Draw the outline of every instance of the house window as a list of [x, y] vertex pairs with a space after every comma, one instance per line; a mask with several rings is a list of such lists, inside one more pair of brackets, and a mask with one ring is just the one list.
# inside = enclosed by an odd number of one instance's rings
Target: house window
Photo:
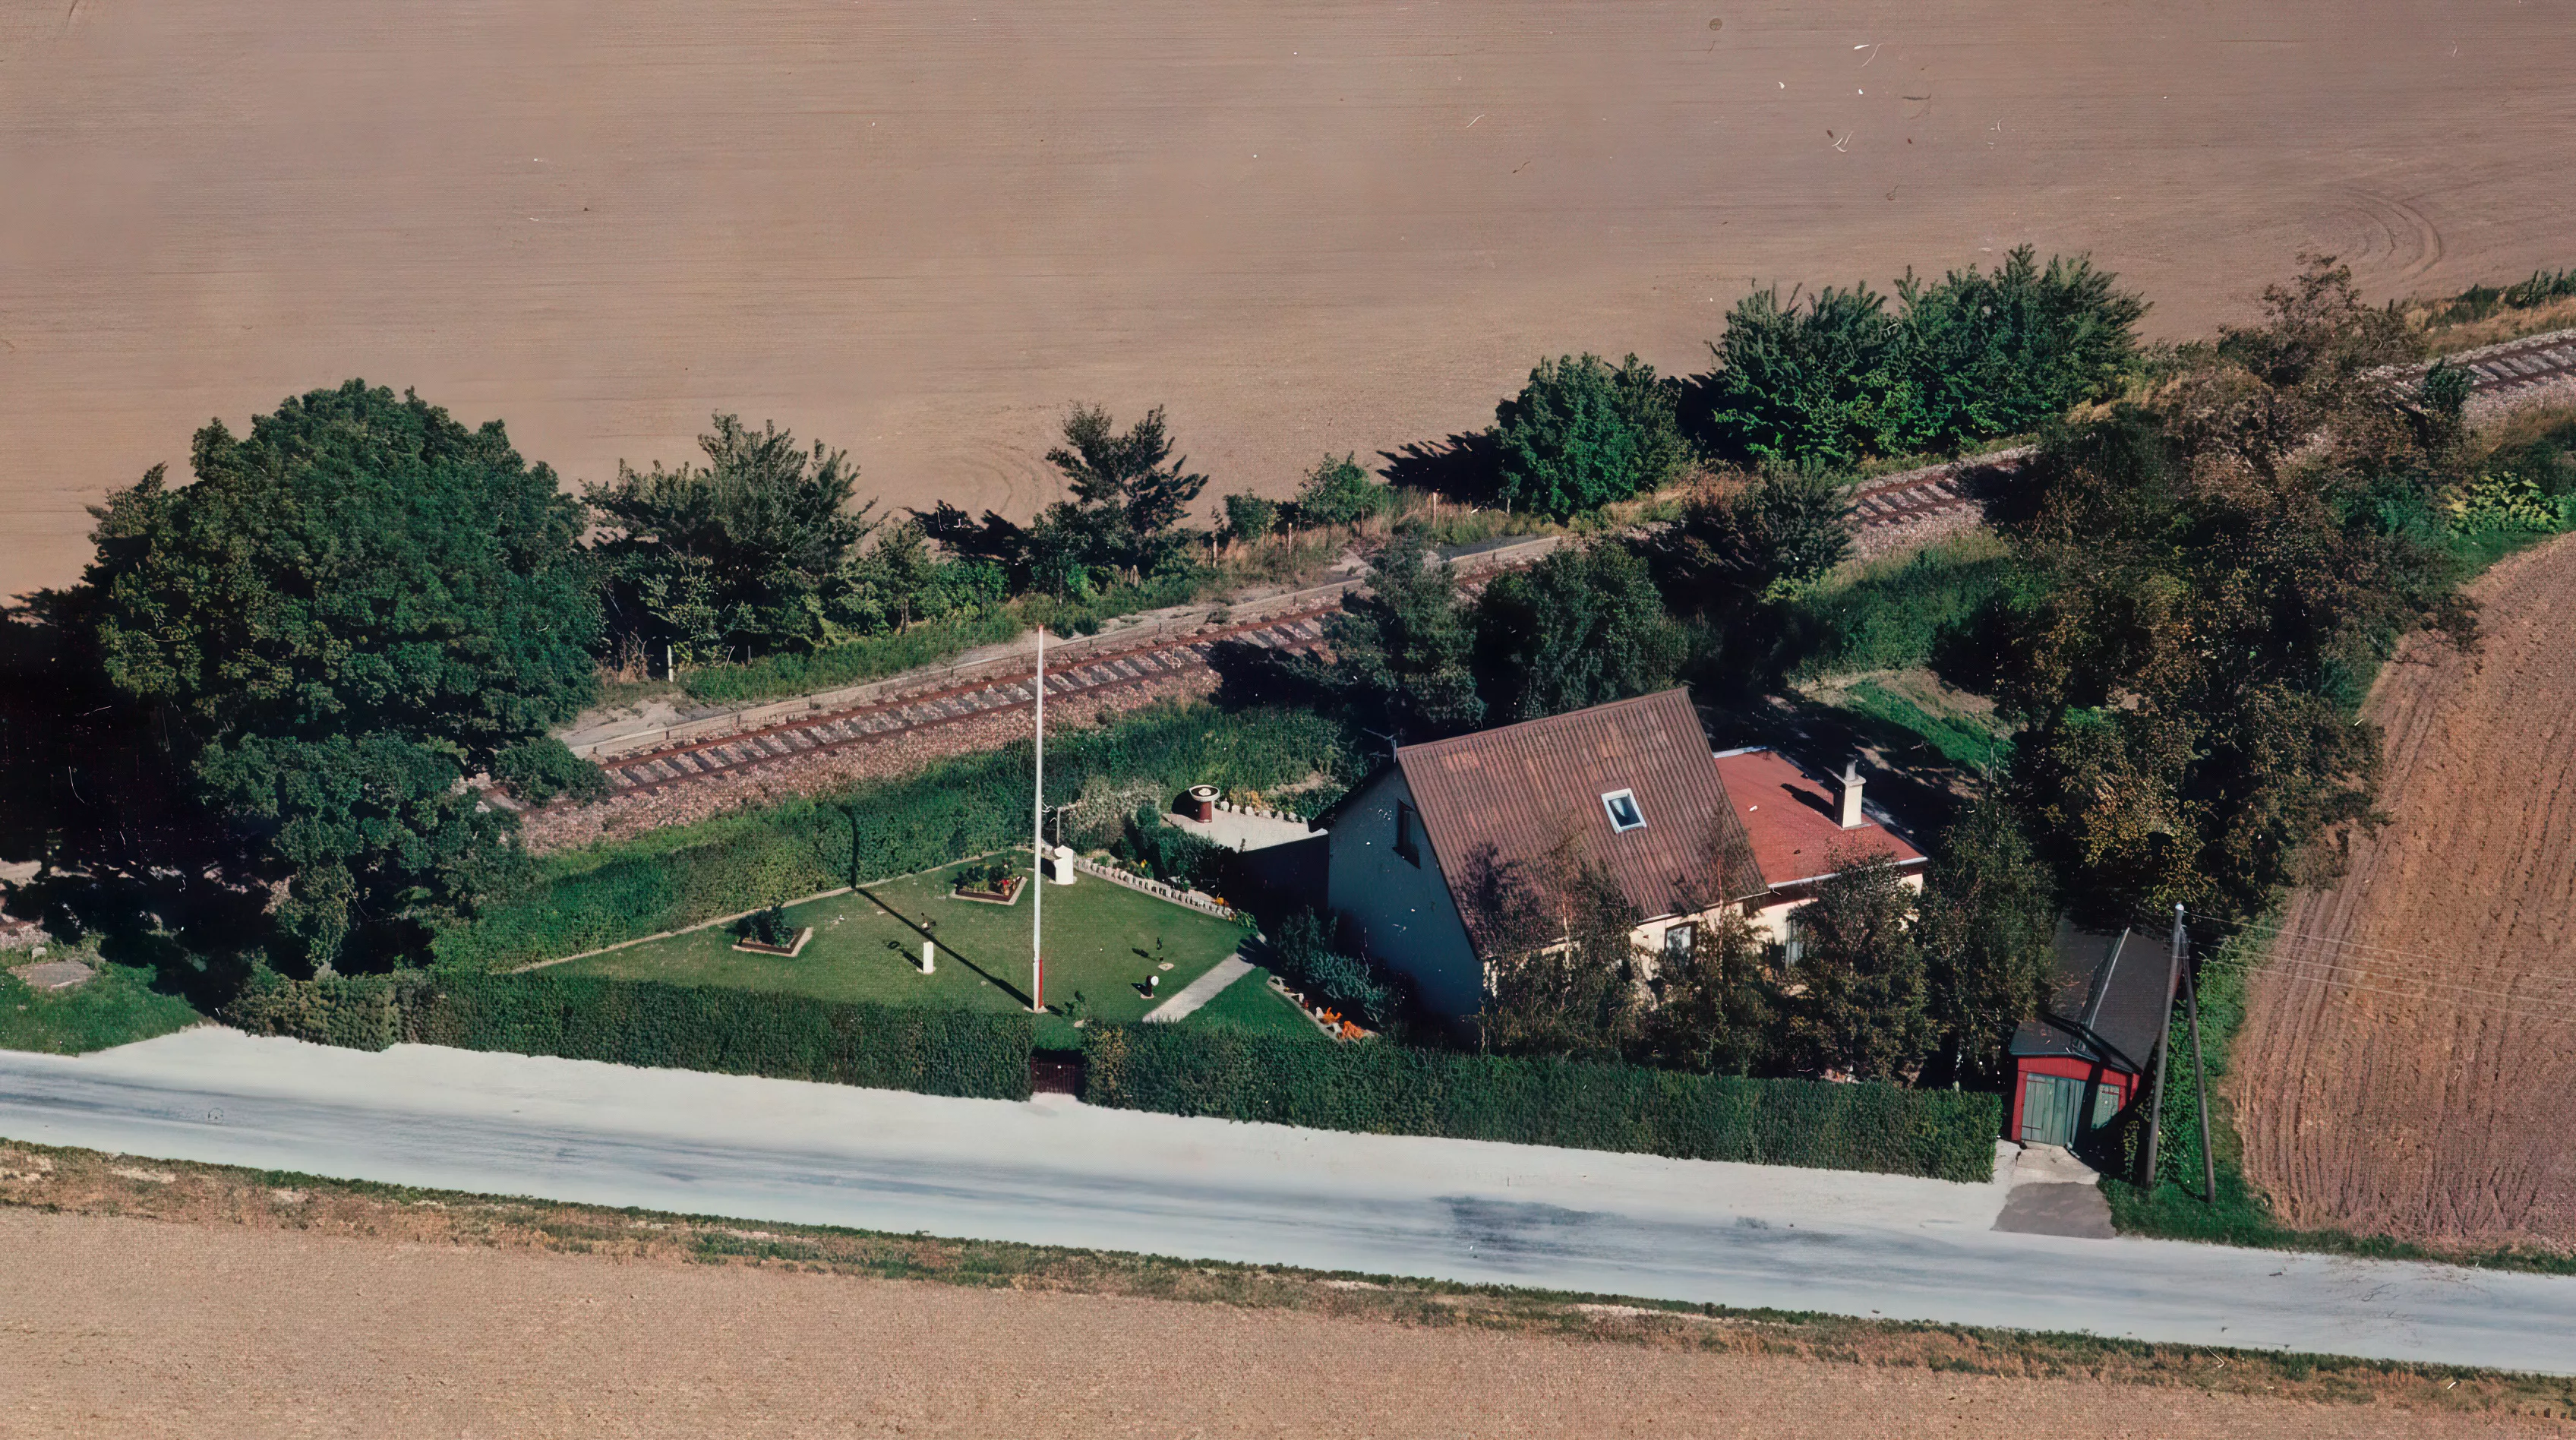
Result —
[[1418, 836], [1418, 818], [1415, 808], [1408, 802], [1399, 801], [1396, 810], [1394, 849], [1397, 854], [1416, 867], [1421, 864]]
[[1695, 944], [1697, 927], [1695, 923], [1685, 922], [1672, 925], [1664, 932], [1662, 949], [1665, 958], [1669, 960], [1685, 961], [1692, 955]]
[[1601, 795], [1602, 802], [1615, 832], [1623, 832], [1645, 827], [1645, 822], [1632, 791], [1623, 789]]
[[1805, 923], [1796, 911], [1792, 911], [1785, 919], [1784, 927], [1785, 935], [1782, 946], [1781, 958], [1784, 966], [1796, 967], [1802, 960], [1807, 937]]

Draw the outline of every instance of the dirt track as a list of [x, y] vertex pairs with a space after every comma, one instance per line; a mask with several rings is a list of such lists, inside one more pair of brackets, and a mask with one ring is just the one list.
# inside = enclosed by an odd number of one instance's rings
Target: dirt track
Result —
[[2075, 1380], [2031, 1380], [1672, 1350], [1128, 1298], [988, 1290], [756, 1269], [325, 1238], [286, 1231], [175, 1224], [0, 1210], [0, 1430], [14, 1436], [132, 1436], [1168, 1435], [1961, 1437], [2494, 1435], [2552, 1431], [2550, 1422], [2305, 1404]]
[[717, 406], [845, 444], [891, 499], [1028, 505], [1050, 423], [1072, 398], [1169, 407], [1187, 450], [1227, 488], [1283, 485], [1325, 449], [1373, 452], [1479, 425], [1542, 351], [1633, 348], [1664, 367], [1698, 366], [1722, 311], [1752, 280], [1815, 283], [1986, 260], [2016, 242], [2093, 251], [2155, 298], [2154, 330], [2188, 334], [2236, 314], [2306, 246], [2347, 255], [2375, 292], [2438, 288], [2570, 262], [2559, 155], [2575, 130], [2576, 9], [2566, 0], [2487, 6], [2267, 0], [2232, 6], [1733, 0], [1225, 4], [814, 0], [453, 0], [0, 0], [0, 595], [70, 578], [85, 552], [83, 505], [159, 460], [184, 466], [188, 430], [354, 374], [420, 390], [471, 420], [504, 417], [523, 448], [577, 478], [603, 478], [617, 459], [679, 458]]
[[2296, 897], [2273, 960], [2255, 983], [2234, 1070], [2249, 1172], [2288, 1221], [2460, 1246], [2527, 1242], [2576, 1249], [2576, 992], [2576, 643], [2576, 538], [2564, 537], [2498, 565], [2471, 588], [2483, 605], [2484, 649], [2468, 657], [2419, 640], [2386, 670], [2366, 709], [2387, 734], [2389, 827], [2357, 845], [2349, 875], [2335, 890]]

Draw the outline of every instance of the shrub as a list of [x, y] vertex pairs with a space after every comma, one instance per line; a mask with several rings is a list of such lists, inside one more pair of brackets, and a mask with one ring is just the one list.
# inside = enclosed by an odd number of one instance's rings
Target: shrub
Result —
[[1498, 459], [1498, 494], [1505, 504], [1560, 518], [1591, 510], [1660, 485], [1688, 463], [1689, 453], [1678, 421], [1677, 387], [1632, 355], [1616, 368], [1589, 353], [1541, 361], [1520, 394], [1500, 403], [1493, 433]]
[[1357, 464], [1353, 454], [1338, 458], [1326, 456], [1304, 480], [1292, 509], [1298, 524], [1314, 526], [1357, 524], [1391, 510], [1396, 498], [1392, 490]]
[[731, 932], [737, 939], [771, 947], [786, 947], [792, 945], [798, 931], [780, 906], [772, 905], [740, 918], [731, 928]]
[[291, 1037], [315, 1043], [374, 1051], [383, 1050], [402, 1037], [395, 978], [385, 976], [335, 977], [306, 981], [292, 980], [264, 967], [255, 971], [249, 983], [216, 1013], [221, 1021], [252, 1034]]
[[1120, 835], [1110, 848], [1115, 855], [1143, 867], [1152, 877], [1172, 885], [1215, 892], [1223, 887], [1225, 857], [1231, 852], [1164, 821], [1162, 807], [1150, 801], [1137, 806], [1127, 817]]
[[1465, 1054], [1374, 1043], [1320, 1046], [1301, 1038], [1175, 1026], [1111, 1026], [1086, 1031], [1086, 1102], [1108, 1106], [1368, 1133], [1428, 1135], [1752, 1163], [1878, 1171], [1976, 1183], [1990, 1179], [2001, 1120], [1997, 1097], [1979, 1093], [1694, 1075], [1633, 1066]]
[[2520, 532], [2547, 533], [2562, 528], [2562, 504], [2544, 492], [2539, 483], [2508, 471], [2484, 475], [2471, 482], [2449, 505], [2450, 524], [2460, 534]]
[[2054, 257], [2043, 267], [2028, 246], [2015, 249], [1991, 275], [1971, 267], [1925, 285], [1909, 275], [1897, 286], [1898, 314], [1869, 286], [1818, 289], [1802, 305], [1770, 288], [1748, 294], [1729, 314], [1726, 332], [1711, 348], [1719, 364], [1705, 384], [1710, 438], [1721, 452], [1763, 460], [1848, 465], [1868, 457], [1952, 448], [1967, 440], [2029, 432], [2076, 404], [2104, 396], [2136, 355], [2135, 326], [2148, 307], [2083, 258]]
[[562, 795], [584, 803], [605, 798], [610, 788], [606, 775], [597, 765], [573, 755], [563, 741], [549, 734], [504, 750], [496, 756], [490, 772], [492, 779], [521, 801], [533, 805], [543, 805]]
[[1223, 502], [1228, 536], [1234, 540], [1248, 542], [1261, 540], [1271, 534], [1278, 521], [1280, 506], [1275, 502], [1248, 492], [1226, 495]]
[[958, 871], [955, 882], [957, 889], [994, 894], [1003, 894], [1015, 875], [1014, 867], [1006, 860], [997, 860], [969, 865]]
[[1399, 994], [1375, 973], [1366, 961], [1338, 951], [1330, 942], [1325, 924], [1312, 910], [1300, 909], [1284, 918], [1269, 941], [1269, 966], [1299, 989], [1318, 993], [1333, 1006], [1360, 1018], [1370, 1029], [1384, 1029], [1395, 1019], [1399, 1008]]

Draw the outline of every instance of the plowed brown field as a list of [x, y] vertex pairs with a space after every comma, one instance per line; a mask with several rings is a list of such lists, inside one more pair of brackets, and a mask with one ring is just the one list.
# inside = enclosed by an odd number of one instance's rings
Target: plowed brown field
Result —
[[2260, 0], [2184, 5], [2112, 0], [1014, 0], [0, 0], [0, 595], [72, 578], [87, 553], [84, 505], [158, 461], [184, 467], [191, 428], [352, 376], [412, 387], [578, 479], [606, 479], [618, 458], [680, 460], [717, 407], [846, 446], [888, 500], [1029, 508], [1054, 493], [1042, 453], [1066, 403], [1097, 399], [1125, 415], [1161, 402], [1213, 491], [1285, 488], [1325, 451], [1371, 453], [1481, 425], [1540, 354], [1590, 348], [1693, 369], [1747, 282], [1814, 285], [1992, 260], [2017, 243], [2093, 253], [2156, 300], [2151, 329], [2177, 336], [2237, 317], [2310, 246], [2349, 258], [2374, 294], [2439, 290], [2571, 263], [2563, 157], [2575, 135], [2576, 5]]
[[2484, 646], [2472, 655], [2417, 641], [2385, 672], [2366, 709], [2387, 734], [2389, 826], [2357, 845], [2349, 875], [2336, 889], [2298, 895], [2253, 989], [2233, 1080], [2250, 1173], [2287, 1221], [2459, 1246], [2527, 1243], [2576, 1248], [2576, 536], [2506, 560], [2471, 587], [2483, 606]]

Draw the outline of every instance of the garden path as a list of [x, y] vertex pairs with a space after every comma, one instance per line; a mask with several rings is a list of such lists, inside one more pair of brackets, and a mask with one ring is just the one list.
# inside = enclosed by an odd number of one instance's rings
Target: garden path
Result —
[[1254, 968], [1237, 953], [1220, 962], [1142, 1017], [1144, 1023], [1169, 1023], [1183, 1019], [1194, 1013]]

